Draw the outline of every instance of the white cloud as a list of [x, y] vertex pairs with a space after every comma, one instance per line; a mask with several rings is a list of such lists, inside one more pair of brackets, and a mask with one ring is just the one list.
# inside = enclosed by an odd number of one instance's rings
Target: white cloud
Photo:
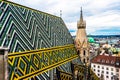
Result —
[[67, 26], [69, 30], [77, 30], [77, 22], [72, 22], [70, 23], [66, 23], [66, 27]]
[[68, 0], [33, 0], [35, 1], [31, 0], [9, 0], [26, 6], [36, 9], [59, 16], [60, 14], [60, 10], [62, 10], [62, 15], [63, 13], [62, 17], [66, 24], [69, 30], [76, 30], [70, 34], [75, 35], [77, 28], [77, 22], [79, 18], [80, 8], [82, 6], [83, 6], [84, 18], [86, 20], [87, 26], [87, 33], [94, 33], [98, 31], [99, 30], [106, 29], [110, 29], [115, 26], [115, 27], [120, 28], [120, 8], [118, 7], [120, 7], [119, 3], [120, 5], [120, 0], [70, 0], [72, 1]]
[[110, 11], [106, 12], [101, 13], [103, 14], [94, 15], [96, 16], [91, 16], [86, 18], [87, 22], [87, 27], [88, 33], [92, 33], [98, 30], [105, 29], [109, 29], [113, 27], [117, 27], [120, 28], [120, 16], [118, 12], [113, 11]]
[[76, 34], [76, 32], [71, 32], [71, 35], [75, 36]]

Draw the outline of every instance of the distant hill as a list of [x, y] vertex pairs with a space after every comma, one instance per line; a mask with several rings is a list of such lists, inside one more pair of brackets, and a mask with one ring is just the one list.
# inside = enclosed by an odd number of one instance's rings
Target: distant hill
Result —
[[87, 35], [88, 37], [99, 38], [108, 38], [119, 37], [120, 39], [120, 35]]
[[[108, 38], [112, 37], [110, 38], [116, 37], [120, 38], [120, 35], [87, 35], [87, 37], [100, 38], [107, 38], [110, 37]], [[77, 36], [73, 36], [73, 40], [75, 37]]]

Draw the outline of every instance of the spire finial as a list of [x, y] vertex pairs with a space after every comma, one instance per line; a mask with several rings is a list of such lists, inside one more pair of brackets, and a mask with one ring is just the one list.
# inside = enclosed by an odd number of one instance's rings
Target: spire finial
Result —
[[62, 10], [60, 10], [60, 17], [62, 17]]
[[80, 17], [80, 21], [83, 21], [82, 9], [82, 6], [81, 8]]

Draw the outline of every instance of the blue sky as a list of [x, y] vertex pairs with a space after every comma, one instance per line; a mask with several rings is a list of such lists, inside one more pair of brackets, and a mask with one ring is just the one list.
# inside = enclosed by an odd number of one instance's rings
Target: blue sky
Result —
[[86, 20], [86, 30], [87, 34], [99, 35], [120, 34], [120, 0], [23, 0], [9, 0], [26, 6], [42, 11], [58, 16], [60, 16], [60, 10], [62, 10], [62, 18], [67, 26], [72, 35], [76, 35], [77, 27], [77, 21], [79, 20], [80, 14], [80, 8], [82, 5], [83, 11], [84, 20]]

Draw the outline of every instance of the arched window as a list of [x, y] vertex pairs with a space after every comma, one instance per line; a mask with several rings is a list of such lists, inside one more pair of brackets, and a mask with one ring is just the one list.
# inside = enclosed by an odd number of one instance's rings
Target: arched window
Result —
[[83, 54], [85, 57], [86, 52], [84, 49]]
[[87, 61], [89, 61], [89, 58], [87, 56]]
[[77, 52], [78, 56], [80, 53], [79, 49]]
[[86, 62], [84, 58], [83, 61], [84, 64]]

